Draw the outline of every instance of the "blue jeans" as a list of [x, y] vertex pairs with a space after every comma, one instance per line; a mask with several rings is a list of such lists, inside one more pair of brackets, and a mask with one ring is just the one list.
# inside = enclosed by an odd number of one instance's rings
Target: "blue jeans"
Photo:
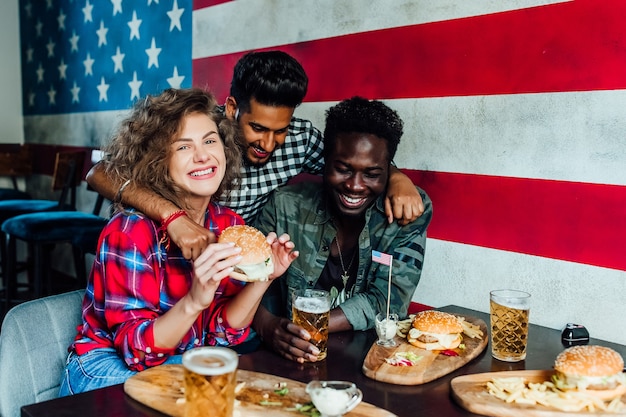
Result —
[[[138, 372], [129, 369], [126, 364], [113, 348], [99, 348], [88, 352], [80, 356], [73, 352], [68, 355], [65, 368], [62, 376], [59, 397], [70, 395], [92, 390], [117, 384], [123, 383], [130, 377]], [[169, 357], [165, 363], [170, 364], [178, 364], [182, 363], [182, 355], [174, 355]]]

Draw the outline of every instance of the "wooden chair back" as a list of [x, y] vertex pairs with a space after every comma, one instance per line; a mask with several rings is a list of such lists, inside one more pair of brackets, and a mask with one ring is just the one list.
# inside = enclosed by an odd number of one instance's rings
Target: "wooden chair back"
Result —
[[[59, 207], [61, 210], [76, 209], [76, 189], [82, 181], [82, 169], [84, 165], [85, 151], [59, 151], [56, 155], [52, 186], [53, 191], [61, 190], [61, 194], [59, 200]], [[66, 202], [69, 194], [70, 202]]]
[[0, 176], [11, 177], [14, 189], [18, 190], [16, 177], [23, 177], [31, 175], [33, 170], [33, 161], [32, 146], [28, 144], [10, 143], [0, 144]]

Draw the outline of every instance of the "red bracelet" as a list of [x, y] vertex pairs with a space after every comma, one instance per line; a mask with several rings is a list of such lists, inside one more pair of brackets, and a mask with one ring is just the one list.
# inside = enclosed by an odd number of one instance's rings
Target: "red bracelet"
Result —
[[161, 221], [161, 225], [160, 230], [165, 232], [166, 230], [167, 232], [167, 227], [174, 221], [180, 217], [185, 216], [187, 215], [186, 211], [185, 211], [181, 209], [174, 212]]

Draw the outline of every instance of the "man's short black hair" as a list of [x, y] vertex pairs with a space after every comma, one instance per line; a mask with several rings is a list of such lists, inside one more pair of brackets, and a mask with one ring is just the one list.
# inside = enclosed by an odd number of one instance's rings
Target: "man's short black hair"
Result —
[[387, 141], [389, 161], [393, 160], [403, 132], [403, 122], [397, 113], [382, 102], [375, 100], [368, 100], [362, 97], [356, 96], [349, 99], [344, 100], [326, 111], [326, 124], [324, 134], [324, 157], [327, 157], [334, 148], [337, 136], [342, 133], [366, 133], [375, 135]]
[[238, 109], [243, 112], [250, 112], [250, 101], [253, 97], [260, 104], [277, 107], [289, 107], [294, 108], [301, 104], [307, 91], [308, 83], [308, 78], [303, 68], [298, 61], [288, 54], [278, 50], [263, 52], [250, 52], [243, 56], [236, 64], [231, 84], [230, 95], [236, 99]]

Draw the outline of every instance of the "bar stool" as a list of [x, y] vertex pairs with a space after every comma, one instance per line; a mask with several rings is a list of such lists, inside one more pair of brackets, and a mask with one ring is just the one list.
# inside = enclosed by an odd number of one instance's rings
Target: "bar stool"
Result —
[[[0, 236], [0, 247], [2, 259], [2, 267], [5, 292], [5, 304], [7, 312], [10, 305], [14, 290], [14, 286], [17, 287], [17, 274], [16, 270], [17, 258], [15, 240], [10, 238], [4, 231], [6, 222], [14, 217], [26, 214], [39, 213], [49, 213], [62, 210], [69, 211], [75, 211], [76, 201], [76, 187], [82, 180], [82, 170], [85, 155], [84, 151], [59, 151], [56, 155], [52, 186], [53, 191], [61, 191], [59, 200], [40, 200], [36, 199], [24, 200], [14, 200], [0, 201], [0, 221], [2, 225]], [[37, 274], [33, 279], [32, 285], [36, 296], [41, 296], [41, 274]], [[19, 223], [14, 223], [9, 230], [14, 231]], [[33, 248], [34, 253], [43, 246], [38, 248]], [[42, 266], [35, 264], [35, 268]]]
[[8, 289], [7, 294], [11, 292], [12, 284], [16, 282], [15, 266], [16, 262], [16, 240], [26, 241], [31, 249], [34, 269], [33, 274], [34, 297], [38, 298], [46, 294], [44, 284], [49, 292], [52, 288], [50, 269], [51, 259], [50, 255], [54, 247], [59, 244], [68, 243], [72, 245], [77, 287], [82, 287], [86, 285], [86, 265], [84, 256], [91, 247], [94, 252], [100, 233], [109, 220], [92, 213], [86, 213], [78, 211], [55, 211], [51, 212], [25, 214], [8, 219], [2, 225], [2, 231], [8, 237], [7, 248], [7, 277]]

